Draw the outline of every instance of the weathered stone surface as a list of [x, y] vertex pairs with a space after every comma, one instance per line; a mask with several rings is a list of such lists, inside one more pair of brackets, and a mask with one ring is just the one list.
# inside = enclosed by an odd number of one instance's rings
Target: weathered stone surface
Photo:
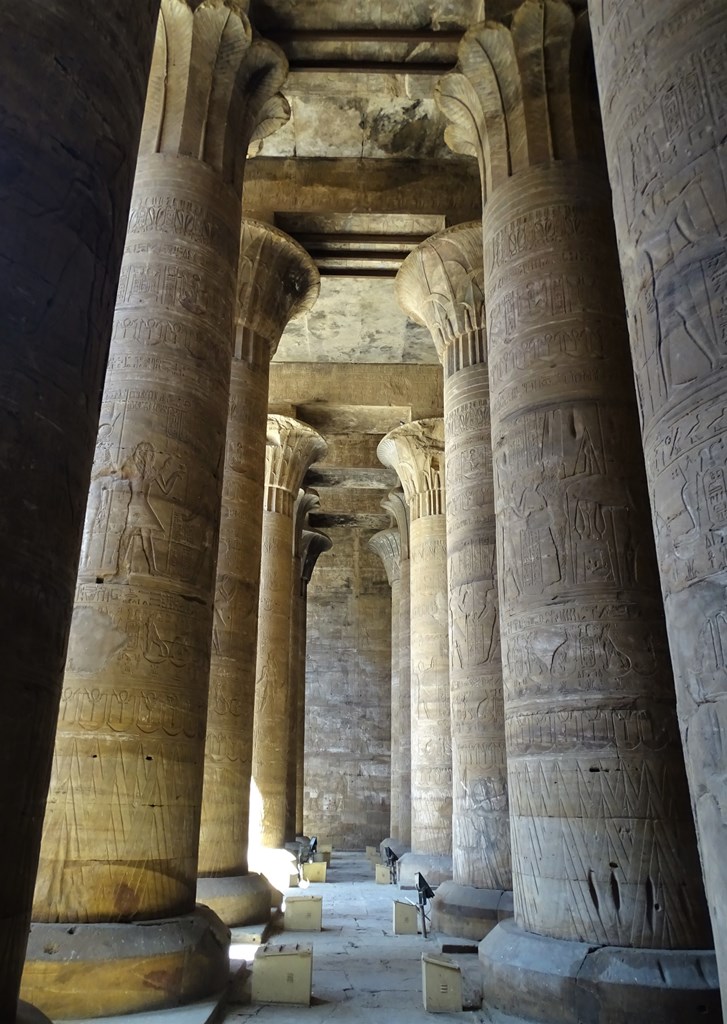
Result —
[[629, 1024], [640, 1018], [659, 1024], [670, 1024], [674, 1021], [721, 1020], [714, 951], [692, 950], [638, 949], [614, 946], [597, 948], [585, 943], [552, 939], [523, 930], [512, 921], [504, 921], [480, 943], [479, 955], [483, 970], [483, 1001], [488, 1007], [518, 1020], [538, 1021], [542, 1024]]
[[445, 880], [438, 887], [431, 907], [432, 923], [434, 929], [445, 934], [481, 941], [500, 921], [513, 917], [512, 892], [459, 884], [454, 880]]
[[32, 927], [28, 944], [28, 960], [23, 978], [23, 997], [34, 1002], [53, 1019], [76, 1019], [155, 1010], [196, 1001], [221, 992], [229, 979], [229, 931], [209, 908], [200, 905], [191, 912], [178, 918], [159, 919], [153, 922], [78, 924], [69, 928], [68, 923], [36, 923]]
[[[243, 220], [237, 292], [237, 328], [231, 378], [213, 630], [204, 782], [199, 851], [199, 875], [228, 876], [244, 874], [246, 867], [255, 680], [255, 667], [265, 472], [269, 363], [287, 322], [314, 304], [318, 290], [318, 274], [308, 255], [284, 233], [258, 222]], [[228, 924], [239, 923], [225, 917]]]
[[[130, 11], [126, 3], [58, 2], [51, 4], [13, 5], [4, 10], [0, 49], [4, 85], [0, 99], [0, 194], [3, 210], [0, 231], [0, 307], [3, 313], [0, 352], [0, 476], [2, 496], [0, 546], [2, 552], [3, 753], [0, 793], [6, 832], [0, 855], [0, 1018], [14, 1020], [27, 935], [72, 604], [84, 509], [98, 420], [98, 397], [102, 385], [159, 0], [142, 0]], [[63, 58], [56, 56], [57, 40], [63, 39]]]
[[[404, 309], [418, 321], [426, 324], [432, 333], [444, 370], [444, 427], [449, 615], [449, 662], [453, 787], [453, 867], [455, 883], [489, 889], [497, 893], [511, 889], [510, 843], [496, 566], [495, 524], [481, 221], [454, 227], [427, 240], [408, 257], [397, 277], [397, 294]], [[455, 915], [449, 914], [447, 923], [451, 926]]]
[[268, 416], [266, 457], [256, 672], [249, 838], [251, 847], [282, 848], [285, 841], [287, 758], [297, 755], [289, 750], [289, 715], [293, 713], [290, 688], [289, 657], [294, 535], [293, 507], [305, 473], [311, 464], [325, 455], [326, 445], [322, 437], [307, 425], [289, 417]]
[[308, 589], [308, 647], [306, 671], [306, 740], [304, 829], [307, 835], [325, 835], [337, 849], [360, 849], [377, 844], [389, 830], [390, 744], [390, 591], [381, 561], [367, 548], [372, 531], [333, 527], [329, 531], [333, 548], [321, 555]]
[[695, 4], [674, 0], [655, 8], [626, 0], [591, 3], [591, 18], [606, 145], [656, 537], [687, 768], [723, 989], [727, 992], [727, 781], [724, 738], [727, 733], [727, 636], [726, 629], [727, 505], [724, 500], [727, 459], [725, 308], [727, 281], [727, 206], [725, 202], [726, 163], [722, 125], [727, 97], [725, 78], [727, 11], [719, 0]]
[[397, 470], [409, 507], [410, 530], [411, 660], [411, 768], [412, 810], [411, 843], [413, 853], [451, 856], [452, 769], [449, 701], [446, 536], [444, 509], [443, 420], [427, 419], [403, 425], [386, 435], [378, 447], [380, 461]]
[[[588, 95], [587, 81], [560, 74], [555, 55], [576, 49], [574, 17], [567, 3], [527, 1], [514, 13], [510, 27], [488, 23], [468, 31], [460, 49], [460, 73], [439, 84], [442, 102], [457, 113], [456, 141], [467, 143], [465, 110], [487, 140], [479, 154], [488, 196], [483, 220], [501, 617], [516, 920], [523, 928], [557, 938], [646, 947], [704, 947], [710, 942], [690, 828], [660, 601], [648, 528], [648, 504], [643, 469], [634, 444], [638, 428], [630, 379], [607, 183], [579, 118]], [[535, 85], [544, 68], [546, 91]]]
[[276, 900], [270, 885], [266, 878], [253, 872], [243, 875], [235, 875], [224, 877], [200, 877], [197, 882], [197, 901], [210, 908], [225, 924], [239, 926], [250, 924], [261, 924], [269, 920], [271, 907]]

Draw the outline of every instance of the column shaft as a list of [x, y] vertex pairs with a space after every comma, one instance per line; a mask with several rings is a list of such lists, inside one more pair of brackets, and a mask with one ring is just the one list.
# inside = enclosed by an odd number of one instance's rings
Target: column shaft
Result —
[[287, 512], [266, 509], [263, 514], [262, 550], [254, 724], [251, 805], [251, 843], [259, 838], [261, 845], [277, 848], [284, 846], [285, 838], [287, 769], [289, 752], [289, 719], [292, 709], [289, 669], [289, 655], [293, 568], [293, 525], [292, 508]]
[[[72, 3], [17, 5], [4, 10], [0, 52], [4, 83], [0, 103], [0, 151], [3, 155], [0, 278], [3, 341], [0, 351], [0, 409], [2, 516], [3, 669], [6, 681], [3, 754], [0, 796], [7, 830], [0, 857], [0, 1019], [14, 1020], [25, 951], [66, 649], [86, 495], [98, 420], [98, 396], [102, 385], [159, 0], [143, 0], [132, 9], [117, 0], [102, 5], [80, 0]], [[63, 59], [56, 58], [58, 40], [63, 39]]]
[[723, 126], [727, 101], [727, 10], [722, 0], [668, 0], [656, 7], [630, 0], [603, 0], [590, 6], [602, 114], [651, 498], [683, 742], [722, 984], [724, 1013], [727, 1017], [727, 785], [724, 738], [727, 733], [727, 486], [727, 420], [724, 413], [727, 390], [727, 205], [725, 201], [727, 174]]
[[398, 839], [403, 848], [411, 847], [411, 662], [410, 559], [401, 557], [400, 567], [399, 643], [398, 647], [400, 655], [399, 674], [399, 755], [400, 775], [399, 794], [400, 806]]
[[634, 441], [638, 430], [630, 381], [607, 184], [588, 164], [556, 164], [524, 170], [501, 185], [488, 200], [484, 217], [485, 258], [498, 533], [498, 545], [516, 919], [526, 930], [559, 938], [635, 947], [700, 947], [709, 941], [694, 847], [690, 842], [691, 819], [681, 761], [659, 593], [655, 583], [642, 467]]
[[400, 674], [400, 634], [401, 582], [399, 576], [391, 579], [391, 755], [390, 836], [400, 843], [401, 811], [402, 798], [401, 794], [402, 780], [401, 750], [402, 744], [401, 732], [403, 727], [402, 719], [404, 710], [408, 720], [410, 708], [402, 709], [399, 678]]
[[[445, 417], [445, 461], [447, 484], [447, 540], [450, 628], [450, 672], [453, 780], [453, 880], [458, 884], [496, 890], [511, 890], [510, 833], [508, 805], [496, 563], [495, 525], [489, 395], [485, 330], [481, 329], [453, 342], [445, 351], [444, 413]], [[471, 355], [462, 360], [463, 351]]]
[[257, 638], [257, 613], [260, 573], [270, 352], [268, 342], [241, 324], [232, 367], [215, 599], [202, 811], [199, 850], [199, 875], [204, 876], [230, 876], [242, 874], [247, 870], [249, 802], [248, 796], [251, 767]]
[[119, 291], [89, 500], [74, 614], [34, 910], [34, 920], [113, 921], [184, 913], [194, 906], [216, 544], [230, 366], [239, 200], [209, 167], [193, 159], [156, 154], [139, 160]]

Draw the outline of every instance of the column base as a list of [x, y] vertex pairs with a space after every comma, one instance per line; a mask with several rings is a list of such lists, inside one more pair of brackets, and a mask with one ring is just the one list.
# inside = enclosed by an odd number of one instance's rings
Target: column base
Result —
[[20, 995], [54, 1020], [116, 1015], [175, 1007], [206, 998], [223, 991], [229, 980], [229, 930], [211, 910], [199, 905], [190, 914], [174, 918], [126, 923], [32, 923]]
[[242, 876], [212, 877], [198, 877], [196, 894], [197, 902], [211, 908], [227, 926], [239, 926], [249, 924], [263, 924], [269, 921], [274, 898], [270, 885], [264, 877], [256, 873], [249, 873]]
[[461, 885], [451, 881], [445, 881], [438, 887], [435, 898], [432, 903], [432, 925], [435, 930], [447, 935], [479, 941], [492, 931], [498, 923], [513, 916], [513, 896], [511, 891], [495, 890]]
[[19, 999], [15, 1024], [52, 1024], [49, 1018], [34, 1006]]
[[297, 856], [285, 848], [250, 847], [248, 851], [248, 861], [249, 869], [260, 874], [267, 880], [274, 891], [271, 906], [280, 906], [282, 902], [282, 895], [286, 889], [298, 886]]
[[534, 1024], [630, 1024], [642, 1018], [652, 1024], [673, 1024], [678, 1021], [719, 1023], [722, 1019], [715, 953], [709, 950], [671, 950], [605, 946], [599, 947], [580, 942], [555, 939], [524, 931], [511, 920], [499, 924], [480, 944], [479, 956], [483, 971], [483, 1007], [502, 1015], [495, 1020], [522, 1021]]
[[432, 888], [452, 879], [453, 871], [452, 857], [447, 855], [423, 854], [410, 852], [403, 855], [398, 862], [398, 878], [400, 887], [412, 887], [415, 883], [415, 873], [420, 872]]
[[387, 837], [380, 842], [379, 847], [382, 863], [385, 863], [385, 847], [389, 847], [400, 859], [403, 854], [410, 852], [410, 847], [400, 842], [399, 840], [392, 837]]

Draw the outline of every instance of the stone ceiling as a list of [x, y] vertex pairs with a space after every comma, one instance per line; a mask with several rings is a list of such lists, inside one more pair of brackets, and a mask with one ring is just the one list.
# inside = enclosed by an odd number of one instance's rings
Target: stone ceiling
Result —
[[[311, 312], [288, 326], [272, 366], [271, 407], [306, 420], [322, 432], [330, 444], [327, 460], [312, 470], [307, 482], [321, 493], [320, 526], [353, 525], [372, 530], [386, 527], [388, 520], [379, 503], [397, 481], [376, 460], [375, 449], [382, 434], [407, 419], [441, 414], [441, 373], [430, 333], [407, 319], [397, 304], [392, 281], [403, 259], [421, 241], [444, 227], [480, 216], [480, 184], [476, 161], [452, 153], [444, 143], [444, 122], [434, 102], [434, 83], [455, 65], [458, 43], [467, 26], [483, 19], [483, 0], [253, 0], [250, 13], [258, 31], [284, 49], [291, 69], [284, 91], [292, 112], [286, 127], [256, 145], [247, 163], [244, 212], [275, 224], [305, 246], [321, 271], [321, 295]], [[503, 12], [509, 0], [495, 0]]]

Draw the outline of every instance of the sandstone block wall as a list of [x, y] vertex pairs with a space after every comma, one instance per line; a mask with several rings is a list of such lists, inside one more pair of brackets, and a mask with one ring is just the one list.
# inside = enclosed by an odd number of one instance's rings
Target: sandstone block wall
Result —
[[327, 531], [333, 542], [332, 549], [321, 556], [308, 589], [308, 643], [306, 665], [306, 744], [304, 820], [306, 835], [323, 834], [339, 849], [360, 849], [377, 843], [388, 834], [390, 811], [390, 671], [391, 667], [390, 590], [381, 560], [366, 548], [373, 531], [333, 528]]

